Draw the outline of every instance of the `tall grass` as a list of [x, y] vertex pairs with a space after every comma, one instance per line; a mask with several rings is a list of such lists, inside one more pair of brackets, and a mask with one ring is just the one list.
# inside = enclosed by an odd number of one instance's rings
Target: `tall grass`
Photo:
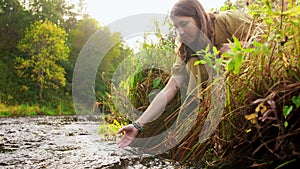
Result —
[[[299, 159], [300, 145], [299, 146], [300, 124], [300, 109], [298, 103], [300, 96], [300, 61], [299, 42], [300, 38], [299, 31], [299, 8], [294, 1], [282, 1], [278, 3], [272, 3], [268, 1], [253, 1], [249, 10], [255, 19], [256, 29], [250, 41], [252, 45], [248, 48], [238, 48], [238, 44], [232, 47], [232, 53], [226, 56], [232, 58], [238, 55], [242, 54], [243, 58], [243, 64], [237, 72], [227, 66], [227, 103], [223, 118], [215, 135], [208, 141], [205, 144], [192, 146], [191, 153], [186, 155], [184, 159], [185, 160], [201, 163], [207, 162], [206, 165], [214, 166], [227, 163], [243, 164], [246, 166], [258, 167], [275, 166], [293, 159]], [[202, 156], [204, 161], [199, 161]]]
[[[226, 101], [223, 115], [218, 127], [211, 138], [200, 144], [198, 138], [207, 115], [210, 99], [204, 99], [200, 104], [201, 108], [191, 130], [182, 141], [167, 153], [168, 157], [178, 161], [191, 163], [200, 166], [228, 166], [241, 168], [264, 168], [269, 167], [273, 168], [288, 165], [300, 159], [300, 107], [300, 33], [300, 16], [300, 8], [295, 1], [280, 1], [276, 2], [267, 0], [255, 0], [248, 6], [249, 14], [253, 16], [255, 25], [253, 33], [249, 41], [250, 46], [244, 47], [241, 42], [235, 40], [231, 53], [223, 56], [228, 58], [225, 68], [226, 84]], [[153, 69], [135, 69], [141, 73], [136, 73], [120, 83], [125, 88], [126, 94], [119, 94], [122, 96], [129, 95], [131, 102], [137, 110], [143, 111], [149, 104], [149, 97], [154, 86], [158, 87], [160, 82], [164, 86], [170, 75], [165, 72]], [[139, 137], [148, 137], [159, 134], [167, 128], [176, 120], [180, 109], [180, 96], [177, 96], [160, 118], [146, 125], [146, 132], [141, 133]], [[151, 53], [151, 49], [159, 48], [173, 53], [176, 46], [173, 39], [162, 36], [158, 33], [161, 40], [159, 44], [143, 43], [142, 48]], [[153, 146], [152, 149], [158, 149], [164, 145], [164, 141]], [[136, 143], [137, 146], [148, 146], [143, 143]], [[124, 111], [130, 112], [134, 110], [129, 108]], [[119, 104], [124, 103], [119, 98]], [[138, 118], [138, 114], [131, 119]], [[145, 144], [151, 145], [151, 141]]]

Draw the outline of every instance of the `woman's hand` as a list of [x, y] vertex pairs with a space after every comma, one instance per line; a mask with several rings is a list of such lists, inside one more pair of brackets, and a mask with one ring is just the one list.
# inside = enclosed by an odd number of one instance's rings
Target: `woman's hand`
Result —
[[135, 138], [138, 133], [139, 132], [137, 128], [136, 128], [131, 124], [128, 125], [123, 127], [124, 128], [119, 129], [118, 134], [122, 133], [124, 134], [123, 136], [118, 143], [119, 147], [122, 148], [123, 148], [129, 145]]

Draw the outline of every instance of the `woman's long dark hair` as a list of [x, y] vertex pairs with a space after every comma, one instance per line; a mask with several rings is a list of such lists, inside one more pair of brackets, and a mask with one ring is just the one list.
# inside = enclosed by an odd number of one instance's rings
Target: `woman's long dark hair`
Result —
[[[201, 37], [203, 38], [207, 38], [210, 42], [210, 44], [214, 44], [215, 31], [214, 30], [214, 21], [215, 17], [213, 15], [206, 12], [200, 2], [196, 0], [179, 0], [174, 6], [170, 14], [171, 19], [175, 17], [185, 16], [187, 17], [191, 17], [196, 21], [197, 25], [197, 26], [201, 32], [202, 35], [207, 37]], [[187, 62], [191, 55], [195, 53], [195, 51], [185, 44], [186, 43], [181, 42], [178, 51], [178, 56], [186, 62]]]

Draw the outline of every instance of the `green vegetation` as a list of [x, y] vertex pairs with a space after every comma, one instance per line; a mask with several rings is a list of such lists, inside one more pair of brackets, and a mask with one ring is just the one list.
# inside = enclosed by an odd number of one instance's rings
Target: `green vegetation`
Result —
[[[247, 10], [254, 19], [253, 34], [249, 34], [248, 46], [234, 38], [232, 52], [224, 55], [219, 59], [214, 59], [212, 54], [205, 55], [205, 59], [196, 64], [206, 64], [217, 63], [214, 68], [219, 71], [225, 68], [226, 86], [226, 98], [225, 109], [221, 122], [211, 138], [200, 145], [197, 141], [208, 112], [209, 99], [205, 99], [200, 105], [204, 107], [199, 111], [196, 123], [181, 143], [168, 152], [168, 158], [198, 166], [209, 168], [279, 168], [296, 166], [300, 159], [300, 147], [299, 143], [300, 129], [299, 99], [300, 91], [300, 45], [299, 22], [300, 8], [296, 1], [283, 1], [255, 0], [248, 3]], [[141, 68], [133, 58], [127, 62], [137, 70], [119, 84], [127, 92], [117, 96], [128, 96], [135, 109], [142, 111], [149, 105], [149, 99], [154, 89], [163, 87], [170, 76], [164, 71], [150, 68], [146, 70]], [[180, 99], [175, 99], [158, 119], [145, 126], [145, 132], [141, 133], [139, 137], [148, 137], [156, 135], [165, 130], [177, 118]], [[160, 40], [156, 44], [145, 40], [140, 47], [144, 53], [140, 53], [143, 57], [137, 57], [154, 59], [158, 55], [166, 52], [173, 53], [176, 46], [171, 36], [161, 34], [158, 29], [156, 36]], [[244, 1], [238, 1], [236, 6], [228, 2], [222, 10], [246, 8], [240, 4]], [[166, 143], [173, 141], [171, 136], [151, 149], [158, 149]], [[123, 106], [121, 112], [133, 112], [134, 108]], [[152, 55], [155, 49], [161, 49], [158, 54]], [[147, 147], [146, 145], [137, 143], [137, 146]], [[160, 56], [160, 61], [164, 64], [164, 60]], [[165, 57], [169, 62], [174, 60]], [[151, 145], [151, 140], [147, 144]]]
[[[0, 66], [1, 70], [0, 75], [0, 100], [1, 108], [0, 112], [1, 116], [36, 115], [54, 115], [75, 114], [72, 97], [72, 79], [74, 66], [82, 47], [93, 34], [102, 29], [108, 38], [108, 42], [120, 42], [109, 51], [99, 67], [98, 72], [96, 86], [97, 101], [106, 102], [108, 96], [104, 93], [109, 93], [110, 87], [106, 80], [101, 78], [101, 74], [105, 73], [105, 78], [110, 79], [115, 68], [118, 64], [131, 50], [124, 46], [118, 33], [112, 33], [105, 27], [100, 26], [98, 22], [83, 11], [76, 9], [84, 9], [84, 2], [80, 1], [79, 6], [72, 5], [66, 0], [38, 0], [34, 1], [24, 0], [0, 0]], [[100, 46], [103, 44], [96, 44]]]
[[64, 107], [61, 105], [55, 108], [51, 108], [44, 106], [40, 107], [38, 104], [34, 105], [30, 105], [24, 104], [18, 105], [8, 106], [4, 104], [0, 104], [0, 117], [20, 116], [27, 116], [46, 115], [52, 116], [55, 115], [74, 115], [74, 111], [70, 111], [68, 107]]

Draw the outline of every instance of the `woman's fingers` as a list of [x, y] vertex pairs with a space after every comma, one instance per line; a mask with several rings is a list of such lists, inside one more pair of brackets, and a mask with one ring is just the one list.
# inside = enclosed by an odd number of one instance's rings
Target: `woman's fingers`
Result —
[[117, 144], [118, 144], [120, 148], [123, 148], [129, 145], [135, 138], [138, 132], [138, 130], [132, 125], [128, 125], [124, 127], [120, 129], [119, 128], [118, 134], [123, 133], [123, 137], [119, 140]]
[[117, 133], [117, 134], [121, 134], [121, 133], [125, 132], [125, 127], [121, 128], [120, 128]]
[[124, 136], [123, 139], [119, 144], [119, 147], [122, 148], [123, 148], [129, 145], [131, 142], [130, 140], [125, 138]]
[[125, 134], [120, 140], [118, 143], [119, 147], [122, 148], [126, 147], [127, 146], [131, 143], [134, 138], [132, 137], [130, 137]]

